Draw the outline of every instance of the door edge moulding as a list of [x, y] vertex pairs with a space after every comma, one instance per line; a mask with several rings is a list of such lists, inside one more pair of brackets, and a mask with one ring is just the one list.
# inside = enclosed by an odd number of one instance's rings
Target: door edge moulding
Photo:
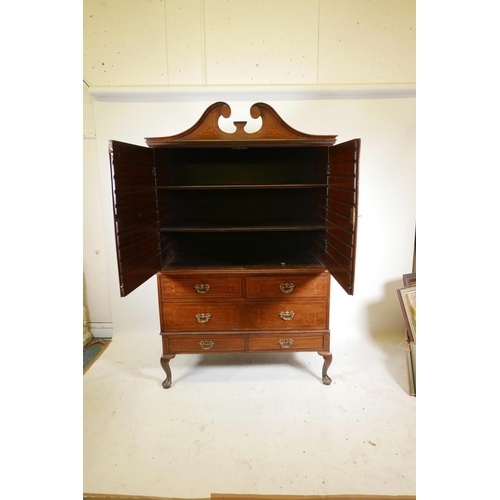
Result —
[[386, 84], [373, 84], [283, 85], [186, 85], [164, 86], [160, 85], [144, 86], [94, 86], [89, 88], [89, 93], [96, 101], [111, 102], [160, 102], [214, 100], [227, 100], [231, 98], [237, 100], [322, 100], [355, 99], [373, 99], [416, 98], [416, 83], [388, 83]]

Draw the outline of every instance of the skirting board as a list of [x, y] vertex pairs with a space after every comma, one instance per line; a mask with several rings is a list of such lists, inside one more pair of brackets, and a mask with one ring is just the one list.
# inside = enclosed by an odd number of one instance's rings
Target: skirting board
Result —
[[89, 328], [94, 338], [111, 339], [113, 335], [113, 323], [105, 323], [89, 322]]

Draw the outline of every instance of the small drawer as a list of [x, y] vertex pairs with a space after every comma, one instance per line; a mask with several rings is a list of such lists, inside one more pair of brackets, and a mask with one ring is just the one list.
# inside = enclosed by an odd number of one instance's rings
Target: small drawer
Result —
[[206, 302], [201, 300], [196, 302], [163, 302], [159, 305], [161, 309], [160, 314], [162, 331], [203, 331], [226, 330], [239, 330], [242, 319], [242, 309], [243, 305], [237, 301], [224, 303]]
[[323, 273], [306, 276], [292, 276], [256, 277], [247, 277], [245, 281], [246, 298], [273, 298], [296, 297], [327, 297], [329, 293], [329, 273]]
[[175, 277], [159, 275], [159, 291], [162, 299], [203, 297], [212, 298], [237, 298], [242, 296], [242, 280], [240, 277], [226, 276], [209, 276], [211, 275], [196, 277]]
[[279, 335], [253, 336], [249, 338], [248, 349], [252, 351], [262, 351], [273, 350], [284, 351], [288, 350], [292, 351], [297, 350], [319, 350], [323, 349], [324, 343], [324, 335], [306, 336], [302, 334], [292, 333], [288, 335], [285, 334]]
[[212, 336], [207, 336], [195, 335], [197, 336], [173, 337], [164, 337], [163, 341], [164, 351], [174, 354], [181, 353], [194, 353], [217, 352], [245, 351], [245, 340], [243, 336], [220, 336], [216, 335]]
[[247, 302], [249, 327], [253, 330], [292, 330], [296, 329], [317, 330], [328, 329], [328, 299], [308, 299], [297, 301], [290, 300], [286, 301]]

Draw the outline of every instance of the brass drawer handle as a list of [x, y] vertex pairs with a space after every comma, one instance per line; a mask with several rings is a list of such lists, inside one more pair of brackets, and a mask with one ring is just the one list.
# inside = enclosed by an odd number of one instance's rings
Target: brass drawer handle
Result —
[[283, 311], [279, 313], [279, 314], [282, 320], [286, 321], [290, 321], [294, 318], [295, 314], [294, 311]]
[[194, 287], [195, 291], [199, 294], [206, 294], [210, 289], [210, 285], [208, 284], [196, 284], [198, 285], [194, 285]]
[[204, 341], [200, 341], [199, 343], [200, 347], [204, 350], [209, 350], [213, 348], [214, 346], [214, 342], [210, 340], [206, 340]]
[[283, 349], [290, 348], [293, 344], [293, 339], [289, 338], [291, 339], [280, 339], [278, 342], [278, 343]]
[[209, 313], [199, 313], [195, 315], [196, 318], [199, 323], [207, 323], [211, 318], [211, 314]]
[[295, 288], [296, 285], [293, 283], [281, 283], [279, 286], [280, 289], [283, 293], [288, 294], [293, 292]]

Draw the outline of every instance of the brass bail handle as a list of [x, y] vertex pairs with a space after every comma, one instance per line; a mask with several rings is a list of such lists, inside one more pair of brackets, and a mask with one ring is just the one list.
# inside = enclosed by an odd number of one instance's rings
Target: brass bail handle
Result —
[[195, 315], [196, 320], [200, 323], [207, 323], [211, 318], [211, 314], [209, 313], [199, 313]]
[[214, 342], [210, 340], [206, 340], [204, 341], [200, 341], [199, 343], [200, 347], [204, 350], [209, 350], [213, 348], [214, 346]]
[[278, 342], [281, 348], [285, 349], [290, 348], [293, 344], [293, 339], [289, 338], [291, 339], [280, 339]]
[[294, 317], [295, 315], [294, 311], [281, 311], [279, 314], [280, 318], [285, 321], [291, 321]]
[[201, 294], [206, 294], [210, 289], [210, 285], [206, 284], [196, 284], [198, 285], [194, 285], [194, 290], [195, 288], [196, 293]]
[[288, 294], [293, 292], [295, 288], [296, 285], [294, 283], [290, 283], [286, 282], [288, 283], [281, 283], [279, 286], [280, 289], [283, 293]]

